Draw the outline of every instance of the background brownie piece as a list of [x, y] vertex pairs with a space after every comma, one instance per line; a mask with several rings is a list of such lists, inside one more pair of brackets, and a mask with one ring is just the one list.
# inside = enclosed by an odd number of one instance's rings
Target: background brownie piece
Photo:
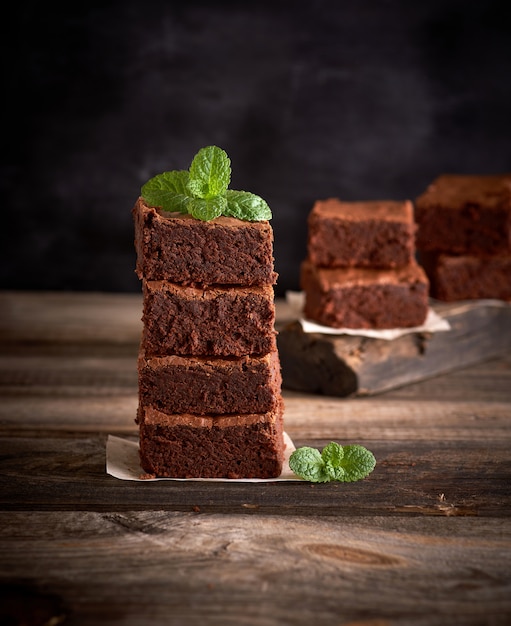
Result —
[[139, 381], [139, 398], [143, 406], [156, 408], [166, 413], [189, 413], [201, 415], [209, 414], [264, 413], [275, 408], [280, 400], [282, 379], [278, 352], [274, 350], [267, 355], [260, 357], [243, 357], [230, 359], [169, 356], [165, 357], [146, 357], [141, 350], [138, 361]]
[[445, 301], [452, 301], [474, 299], [498, 299], [511, 301], [511, 256], [496, 256], [486, 257], [439, 255], [429, 254], [424, 259], [424, 265], [431, 282], [431, 295], [435, 298]]
[[264, 355], [276, 348], [276, 340], [274, 327], [275, 315], [274, 293], [271, 285], [251, 287], [232, 287], [200, 288], [177, 285], [164, 281], [143, 281], [143, 329], [142, 346], [147, 356], [179, 355], [184, 356], [229, 356]]
[[274, 411], [262, 414], [223, 416], [168, 415], [150, 408], [140, 408], [138, 413], [141, 466], [147, 473], [161, 477], [190, 478], [194, 477], [209, 478], [275, 478], [281, 475], [284, 455], [283, 422], [283, 407], [281, 402]]
[[411, 201], [389, 201], [343, 202], [335, 198], [316, 202], [308, 217], [308, 237], [307, 244], [309, 260], [316, 265], [326, 267], [348, 267], [352, 266], [382, 268], [393, 268], [408, 265], [413, 258], [415, 251], [415, 225], [412, 205]]
[[274, 271], [273, 244], [273, 230], [268, 222], [250, 222], [227, 217], [221, 217], [205, 222], [183, 214], [166, 212], [148, 206], [139, 198], [133, 210], [135, 227], [136, 271], [139, 278], [149, 280], [163, 280], [183, 284], [217, 284], [252, 285], [275, 284], [277, 275]]
[[496, 254], [511, 254], [511, 174], [505, 175], [443, 175], [437, 178], [415, 202], [415, 218], [418, 225], [416, 244], [418, 250], [445, 252], [451, 254], [483, 255]]
[[380, 270], [356, 268], [340, 269], [320, 268], [305, 260], [301, 267], [301, 285], [305, 295], [304, 317], [324, 325], [336, 328], [372, 328], [376, 329], [414, 327], [422, 324], [427, 317], [429, 288], [429, 282], [424, 271], [415, 261], [406, 267], [393, 270]]

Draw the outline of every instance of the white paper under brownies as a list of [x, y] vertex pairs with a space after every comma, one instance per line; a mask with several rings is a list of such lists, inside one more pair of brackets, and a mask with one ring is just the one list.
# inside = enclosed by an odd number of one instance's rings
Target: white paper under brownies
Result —
[[296, 448], [288, 435], [284, 432], [285, 456], [281, 475], [277, 478], [265, 479], [248, 478], [244, 479], [212, 478], [191, 478], [187, 479], [177, 478], [141, 478], [146, 472], [140, 467], [139, 456], [139, 447], [138, 442], [111, 435], [108, 436], [106, 448], [106, 470], [108, 474], [121, 480], [148, 482], [165, 480], [184, 481], [235, 482], [247, 482], [251, 483], [302, 480], [289, 469], [289, 457]]
[[366, 329], [336, 328], [319, 324], [303, 317], [304, 293], [288, 291], [286, 294], [286, 300], [300, 322], [304, 333], [317, 333], [335, 335], [345, 335], [360, 336], [379, 339], [392, 340], [408, 334], [420, 332], [438, 332], [447, 331], [451, 328], [449, 322], [441, 317], [431, 308], [429, 308], [426, 320], [421, 326], [406, 328], [397, 328], [381, 330]]

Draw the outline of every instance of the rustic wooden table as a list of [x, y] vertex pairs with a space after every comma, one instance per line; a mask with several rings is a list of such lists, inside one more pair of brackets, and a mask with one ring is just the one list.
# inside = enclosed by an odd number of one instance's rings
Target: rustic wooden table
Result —
[[[0, 469], [0, 624], [155, 625], [360, 625], [431, 624], [511, 624], [511, 359], [508, 355], [369, 398], [336, 398], [285, 391], [285, 427], [295, 444], [321, 447], [331, 440], [365, 445], [376, 455], [377, 467], [365, 481], [349, 484], [269, 483], [127, 482], [105, 473], [105, 445], [109, 433], [136, 440], [135, 412], [137, 401], [136, 357], [140, 331], [141, 298], [137, 295], [0, 292]], [[279, 323], [289, 314], [284, 303], [277, 302]]]

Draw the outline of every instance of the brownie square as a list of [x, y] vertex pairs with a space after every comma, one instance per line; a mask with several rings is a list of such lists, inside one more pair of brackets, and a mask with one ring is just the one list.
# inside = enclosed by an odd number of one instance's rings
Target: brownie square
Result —
[[479, 257], [463, 255], [457, 256], [430, 253], [421, 259], [431, 283], [430, 293], [434, 298], [444, 301], [452, 301], [478, 299], [497, 299], [511, 301], [511, 256], [501, 256]]
[[423, 269], [414, 261], [405, 267], [392, 270], [380, 270], [360, 268], [319, 268], [306, 259], [301, 266], [301, 284], [305, 297], [304, 313], [305, 317], [324, 325], [336, 328], [377, 329], [414, 327], [422, 324], [426, 320], [428, 309], [429, 282]]
[[254, 285], [275, 284], [277, 275], [274, 271], [273, 242], [273, 231], [269, 222], [250, 222], [223, 216], [207, 222], [196, 219], [189, 215], [165, 212], [160, 209], [149, 207], [139, 198], [133, 209], [135, 229], [136, 271], [140, 279], [153, 280], [163, 280], [183, 284], [205, 284]]
[[280, 400], [282, 383], [279, 356], [276, 349], [261, 357], [218, 358], [169, 356], [165, 357], [147, 357], [141, 350], [138, 361], [139, 383], [139, 398], [142, 405], [172, 414], [188, 413], [202, 415], [257, 413], [264, 413], [273, 410]]
[[328, 267], [352, 267], [395, 268], [407, 265], [412, 261], [415, 251], [415, 225], [412, 205], [411, 201], [385, 201], [343, 202], [336, 198], [329, 198], [315, 203], [308, 217], [308, 232], [307, 247], [309, 260], [317, 266]]
[[285, 444], [283, 434], [283, 406], [281, 402], [273, 411], [261, 414], [218, 416], [170, 415], [151, 408], [140, 408], [138, 415], [139, 427], [140, 459], [142, 467], [148, 474], [160, 477], [189, 478], [260, 478], [265, 479], [278, 477], [282, 472]]
[[143, 281], [143, 326], [142, 346], [147, 356], [165, 356], [169, 355], [192, 356], [230, 356], [265, 355], [276, 348], [274, 291], [271, 285], [248, 287], [195, 287], [178, 285], [164, 281]]
[[415, 218], [418, 225], [416, 244], [418, 250], [444, 252], [449, 254], [484, 255], [511, 255], [511, 174], [497, 175], [446, 175], [437, 178], [415, 202]]

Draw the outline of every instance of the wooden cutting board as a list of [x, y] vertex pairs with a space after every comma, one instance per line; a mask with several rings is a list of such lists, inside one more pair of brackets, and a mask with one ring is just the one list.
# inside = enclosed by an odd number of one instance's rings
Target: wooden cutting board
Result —
[[433, 303], [432, 308], [451, 325], [451, 330], [435, 333], [412, 333], [390, 341], [360, 336], [336, 335], [304, 332], [299, 321], [292, 321], [281, 328], [277, 339], [281, 362], [284, 388], [306, 392], [337, 396], [367, 396], [415, 382], [492, 358], [511, 351], [511, 305], [500, 306], [482, 301], [465, 301], [456, 303]]

